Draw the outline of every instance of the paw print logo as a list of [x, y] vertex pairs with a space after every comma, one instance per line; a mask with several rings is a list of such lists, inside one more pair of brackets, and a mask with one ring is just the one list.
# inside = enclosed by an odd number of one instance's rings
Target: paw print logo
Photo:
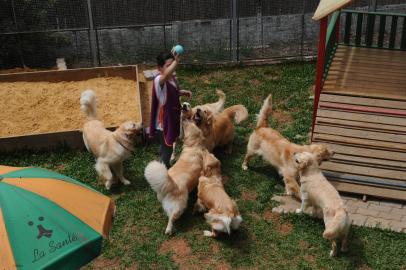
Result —
[[[41, 239], [44, 236], [48, 238], [52, 237], [53, 230], [49, 230], [44, 228], [42, 224], [38, 224], [40, 225], [37, 225], [38, 231], [37, 239]], [[34, 222], [33, 221], [29, 221], [28, 224], [30, 226], [34, 226]], [[37, 219], [41, 222], [44, 221], [44, 217], [40, 217]]]

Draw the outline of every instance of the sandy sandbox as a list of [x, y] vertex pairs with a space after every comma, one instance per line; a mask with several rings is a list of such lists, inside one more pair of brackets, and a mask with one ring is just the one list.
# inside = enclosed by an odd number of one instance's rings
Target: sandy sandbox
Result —
[[97, 106], [99, 118], [103, 121], [106, 127], [110, 127], [117, 126], [126, 120], [141, 121], [140, 110], [140, 101], [136, 82], [134, 80], [124, 79], [120, 77], [106, 77], [90, 79], [85, 81], [55, 82], [9, 82], [0, 83], [0, 122], [1, 126], [0, 131], [0, 136], [5, 137], [74, 130], [81, 129], [86, 118], [80, 110], [80, 105], [79, 101], [81, 92], [87, 89], [95, 90], [98, 100]]

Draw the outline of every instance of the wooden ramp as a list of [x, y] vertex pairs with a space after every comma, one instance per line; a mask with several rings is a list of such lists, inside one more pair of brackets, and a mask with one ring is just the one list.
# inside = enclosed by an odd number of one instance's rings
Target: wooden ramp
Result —
[[338, 47], [320, 96], [312, 141], [330, 144], [337, 154], [331, 161], [323, 163], [322, 168], [328, 179], [341, 191], [363, 194], [396, 199], [406, 200], [406, 52], [364, 48], [346, 47]]

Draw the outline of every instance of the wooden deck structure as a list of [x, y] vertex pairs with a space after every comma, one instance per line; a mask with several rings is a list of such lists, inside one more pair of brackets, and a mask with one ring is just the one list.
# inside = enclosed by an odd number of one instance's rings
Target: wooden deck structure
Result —
[[[322, 19], [321, 24], [318, 65], [316, 77], [316, 89], [312, 135], [312, 141], [329, 144], [336, 153], [333, 159], [323, 163], [321, 167], [327, 177], [338, 190], [342, 191], [395, 199], [406, 200], [406, 15], [397, 14], [365, 13], [343, 10], [332, 15], [327, 31], [327, 18]], [[385, 30], [387, 20], [391, 20], [389, 32]], [[339, 29], [340, 25], [344, 25], [344, 32], [340, 36]], [[379, 33], [374, 33], [374, 28], [379, 29]]]

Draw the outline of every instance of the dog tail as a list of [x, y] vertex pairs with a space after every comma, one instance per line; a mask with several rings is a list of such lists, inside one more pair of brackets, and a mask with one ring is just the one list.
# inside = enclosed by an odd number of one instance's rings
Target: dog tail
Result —
[[346, 227], [348, 227], [350, 223], [349, 220], [347, 213], [344, 209], [340, 209], [338, 210], [337, 210], [332, 220], [327, 224], [326, 223], [326, 228], [324, 232], [323, 233], [323, 238], [330, 240], [336, 239], [339, 235], [337, 235], [344, 231]]
[[82, 92], [80, 100], [81, 108], [82, 112], [86, 115], [89, 120], [97, 119], [96, 103], [97, 103], [96, 95], [93, 90], [88, 89], [83, 92]]
[[245, 106], [241, 105], [234, 105], [224, 110], [225, 113], [231, 118], [233, 117], [236, 124], [238, 124], [247, 119], [248, 117], [248, 112]]
[[265, 100], [259, 113], [257, 121], [257, 128], [263, 127], [267, 127], [268, 125], [268, 117], [269, 115], [272, 111], [272, 94], [270, 94]]
[[218, 89], [217, 91], [216, 89], [216, 93], [219, 98], [219, 100], [215, 103], [213, 103], [217, 106], [216, 107], [215, 111], [218, 112], [222, 112], [224, 109], [224, 107], [226, 96], [224, 92], [222, 90]]
[[163, 195], [167, 193], [170, 189], [177, 188], [177, 186], [169, 176], [168, 171], [165, 165], [157, 161], [151, 161], [147, 166], [145, 169], [144, 175], [147, 181], [150, 185], [153, 190], [157, 193], [158, 197], [158, 198], [162, 198]]

